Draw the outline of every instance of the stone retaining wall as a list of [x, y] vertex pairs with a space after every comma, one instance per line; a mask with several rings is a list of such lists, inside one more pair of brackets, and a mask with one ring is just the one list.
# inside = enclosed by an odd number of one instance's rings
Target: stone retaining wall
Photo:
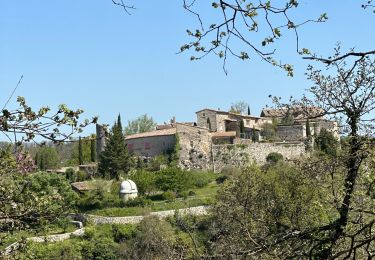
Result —
[[214, 168], [215, 172], [221, 172], [224, 168], [228, 167], [232, 167], [239, 168], [247, 165], [252, 162], [255, 162], [259, 164], [265, 164], [267, 155], [272, 152], [276, 152], [282, 154], [285, 159], [294, 159], [306, 154], [305, 147], [304, 143], [253, 143], [248, 145], [244, 144], [230, 145], [214, 145], [212, 151], [213, 149], [213, 154]]
[[[27, 238], [26, 241], [35, 242], [35, 243], [52, 242], [58, 242], [66, 240], [72, 237], [73, 236], [83, 236], [85, 232], [85, 228], [84, 230], [83, 225], [81, 222], [74, 221], [74, 223], [83, 228], [81, 228], [73, 232], [61, 234], [45, 236]], [[11, 254], [19, 249], [21, 244], [20, 242], [15, 242], [7, 247], [4, 251], [0, 252], [0, 257], [3, 256], [7, 256]]]
[[[135, 224], [139, 223], [143, 220], [145, 216], [140, 216], [118, 217], [106, 217], [91, 215], [85, 215], [86, 219], [90, 221], [94, 224], [96, 225], [109, 224]], [[197, 206], [199, 207], [195, 207], [183, 209], [178, 210], [179, 214], [184, 215], [206, 215], [208, 207], [206, 206]], [[165, 218], [167, 217], [174, 216], [175, 212], [175, 210], [167, 210], [169, 211], [152, 212], [148, 215], [156, 216], [160, 218]]]

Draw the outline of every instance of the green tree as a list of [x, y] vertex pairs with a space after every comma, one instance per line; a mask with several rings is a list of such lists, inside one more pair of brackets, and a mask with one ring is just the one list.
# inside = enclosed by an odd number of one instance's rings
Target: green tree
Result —
[[1, 226], [0, 230], [5, 231], [10, 231], [20, 229], [37, 229], [44, 225], [55, 221], [59, 218], [73, 211], [77, 195], [72, 190], [65, 177], [54, 173], [43, 173], [43, 172], [27, 175], [16, 174], [8, 172], [7, 174], [1, 176], [0, 181], [1, 187], [6, 187], [6, 189], [0, 189], [0, 206], [2, 210], [0, 212], [0, 221], [5, 224]]
[[317, 135], [315, 140], [316, 148], [320, 151], [326, 154], [335, 156], [337, 154], [338, 146], [339, 145], [338, 141], [331, 132], [330, 132], [325, 129], [321, 129], [320, 133]]
[[39, 165], [36, 166], [38, 166], [40, 170], [53, 169], [54, 169], [58, 168], [60, 164], [59, 160], [59, 156], [54, 146], [44, 146], [40, 148], [38, 154]]
[[121, 118], [119, 114], [117, 121], [112, 128], [104, 151], [100, 155], [98, 170], [102, 175], [112, 179], [119, 179], [121, 172], [127, 173], [131, 166], [131, 157], [128, 151], [127, 147], [125, 143], [125, 138], [122, 131]]
[[250, 106], [248, 106], [248, 108], [247, 115], [251, 115]]
[[315, 179], [301, 171], [297, 167], [283, 163], [270, 168], [264, 172], [258, 167], [253, 165], [245, 169], [240, 173], [232, 176], [223, 185], [218, 194], [216, 204], [212, 207], [209, 234], [209, 255], [224, 259], [243, 258], [260, 259], [283, 258], [288, 255], [296, 253], [295, 249], [309, 246], [298, 242], [297, 234], [303, 234], [329, 220], [330, 213], [327, 202], [321, 199], [324, 193], [320, 188], [316, 186]]
[[[69, 158], [68, 163], [70, 165], [79, 165], [87, 163], [91, 161], [91, 138], [93, 137], [83, 137], [85, 138], [81, 138], [81, 141], [75, 142], [73, 144], [70, 156], [70, 160]], [[80, 153], [81, 150], [81, 155]]]
[[78, 151], [79, 165], [83, 165], [84, 163], [83, 157], [82, 144], [82, 140], [80, 136], [79, 138], [78, 147]]
[[125, 134], [128, 135], [146, 132], [154, 130], [156, 126], [156, 124], [152, 118], [153, 117], [148, 117], [147, 114], [145, 114], [140, 116], [134, 120], [130, 121], [128, 121], [128, 125], [125, 128]]
[[90, 150], [91, 162], [96, 162], [96, 141], [95, 143], [96, 139], [92, 137], [91, 136], [90, 143]]

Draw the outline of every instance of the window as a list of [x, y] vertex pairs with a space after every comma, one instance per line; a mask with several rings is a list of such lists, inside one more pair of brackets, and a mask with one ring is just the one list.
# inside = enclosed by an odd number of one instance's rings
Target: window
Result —
[[206, 117], [206, 113], [202, 113], [202, 117], [205, 118]]
[[246, 125], [250, 125], [250, 120], [248, 118], [246, 121]]

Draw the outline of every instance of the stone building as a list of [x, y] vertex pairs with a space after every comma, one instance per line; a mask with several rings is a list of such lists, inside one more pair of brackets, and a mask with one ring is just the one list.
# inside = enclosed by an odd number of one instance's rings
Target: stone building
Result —
[[273, 109], [267, 108], [262, 110], [261, 115], [262, 118], [266, 118], [270, 121], [274, 121], [277, 125], [276, 134], [276, 138], [281, 141], [304, 141], [307, 137], [307, 120], [309, 120], [310, 131], [311, 135], [318, 135], [322, 129], [324, 129], [332, 133], [338, 141], [340, 139], [339, 134], [337, 122], [328, 120], [324, 118], [324, 112], [321, 108], [315, 107], [291, 107], [289, 108], [285, 108]]
[[[328, 129], [339, 139], [337, 123], [324, 119], [322, 111], [318, 108], [312, 107], [304, 110], [298, 108], [290, 109], [263, 109], [260, 117], [249, 115], [243, 115], [212, 109], [204, 109], [196, 112], [197, 122], [178, 123], [175, 119], [161, 125], [157, 125], [154, 131], [126, 136], [125, 141], [129, 150], [136, 156], [147, 157], [153, 157], [163, 154], [170, 154], [178, 147], [179, 160], [178, 164], [181, 168], [190, 169], [205, 169], [222, 170], [226, 165], [237, 166], [248, 160], [263, 163], [270, 152], [281, 152], [285, 158], [291, 159], [299, 157], [304, 154], [306, 137], [306, 122], [309, 118], [311, 135], [318, 134], [323, 129]], [[266, 123], [275, 128], [276, 136], [272, 143], [262, 141]], [[101, 148], [105, 146], [104, 138], [98, 138]], [[97, 136], [104, 137], [103, 133]]]
[[[263, 124], [270, 121], [269, 119], [255, 116], [251, 115], [244, 115], [228, 112], [217, 110], [208, 109], [204, 109], [196, 112], [197, 118], [197, 126], [209, 129], [212, 132], [222, 133], [225, 132], [236, 132], [236, 137], [246, 139], [251, 139], [255, 135], [260, 137], [260, 132]], [[223, 136], [228, 140], [228, 134]], [[221, 136], [218, 134], [215, 139], [217, 139]]]
[[161, 154], [165, 154], [171, 152], [174, 148], [176, 144], [176, 127], [172, 127], [168, 128], [144, 133], [130, 135], [126, 136], [125, 141], [130, 152], [131, 152], [138, 156], [149, 157], [154, 157]]

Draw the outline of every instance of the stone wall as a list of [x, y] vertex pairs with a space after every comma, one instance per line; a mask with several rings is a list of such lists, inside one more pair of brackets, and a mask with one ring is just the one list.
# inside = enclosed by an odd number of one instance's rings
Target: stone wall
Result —
[[[282, 141], [295, 141], [304, 140], [306, 137], [306, 126], [304, 125], [278, 125], [276, 135], [277, 133], [277, 138]], [[313, 129], [311, 126], [311, 130], [313, 133]]]
[[176, 139], [175, 135], [167, 135], [163, 136], [153, 136], [131, 139], [125, 140], [128, 147], [129, 151], [133, 152], [136, 156], [154, 157], [158, 155], [166, 153], [173, 150], [176, 144]]
[[208, 118], [210, 120], [211, 128], [212, 131], [217, 131], [217, 123], [216, 112], [209, 110], [204, 110], [197, 112], [197, 126], [209, 129], [209, 126], [207, 122]]
[[[86, 218], [94, 224], [96, 225], [109, 224], [137, 224], [141, 222], [144, 218], [146, 216], [140, 216], [118, 217], [106, 217], [90, 215], [85, 215]], [[182, 209], [178, 210], [178, 213], [182, 215], [206, 215], [208, 207], [206, 206], [197, 206], [199, 207], [194, 207]], [[152, 212], [147, 216], [156, 216], [160, 218], [164, 218], [172, 216], [176, 215], [175, 214], [175, 210], [167, 210], [169, 211]]]
[[[74, 232], [61, 234], [35, 237], [26, 238], [26, 241], [29, 241], [37, 243], [51, 242], [49, 243], [64, 241], [71, 238], [73, 236], [83, 236], [85, 232], [82, 222], [76, 221], [72, 221], [72, 223], [76, 225], [79, 229], [75, 230]], [[21, 244], [21, 242], [16, 242], [6, 247], [5, 250], [0, 252], [0, 257], [5, 257], [10, 255], [15, 252], [20, 248]]]
[[217, 145], [213, 145], [213, 156], [214, 168], [215, 172], [221, 172], [224, 168], [229, 167], [235, 167], [237, 168], [245, 166], [253, 162], [260, 164], [265, 164], [267, 155], [272, 152], [276, 152], [282, 154], [285, 159], [292, 159], [300, 157], [302, 155], [306, 154], [305, 149], [305, 145], [302, 143], [289, 144], [277, 143], [251, 143], [253, 144]]
[[211, 146], [211, 135], [207, 129], [202, 128], [198, 127], [194, 127], [182, 124], [177, 124], [177, 133], [180, 146], [179, 155], [179, 166], [184, 169], [209, 169], [212, 167]]

